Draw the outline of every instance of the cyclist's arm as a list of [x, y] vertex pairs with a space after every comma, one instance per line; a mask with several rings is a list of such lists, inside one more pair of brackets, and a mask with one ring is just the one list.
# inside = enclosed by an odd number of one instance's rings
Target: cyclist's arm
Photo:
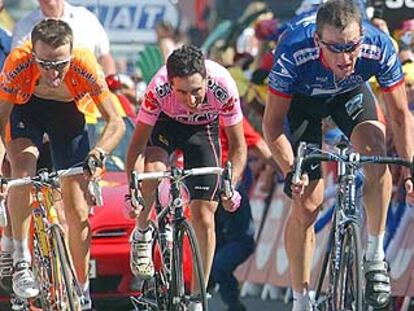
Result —
[[[121, 116], [117, 112], [110, 96], [107, 96], [101, 104], [97, 105], [99, 111], [106, 122], [106, 124], [100, 138], [94, 147], [103, 149], [106, 153], [110, 153], [117, 146], [125, 132], [125, 125]], [[90, 151], [94, 153], [93, 149]]]
[[275, 160], [284, 174], [285, 175], [292, 170], [294, 159], [293, 149], [284, 132], [283, 124], [291, 103], [291, 98], [279, 96], [269, 91], [263, 119], [263, 130], [265, 139]]
[[130, 173], [134, 170], [140, 172], [144, 171], [144, 158], [146, 146], [153, 129], [153, 126], [144, 123], [139, 120], [136, 125], [134, 133], [128, 148], [127, 154], [126, 165], [126, 170], [128, 181], [130, 177]]
[[13, 105], [11, 102], [3, 100], [0, 100], [0, 131], [1, 137], [3, 142], [5, 142], [6, 128], [7, 122], [8, 124], [9, 119], [13, 106]]
[[395, 145], [398, 153], [401, 157], [411, 160], [414, 153], [414, 143], [413, 139], [414, 127], [414, 122], [413, 117], [408, 107], [405, 86], [403, 82], [388, 91], [383, 92], [383, 97], [389, 114], [395, 141]]
[[232, 184], [236, 185], [241, 178], [246, 163], [247, 155], [247, 148], [244, 136], [243, 127], [243, 122], [241, 121], [233, 125], [225, 127], [225, 131], [228, 138], [229, 144], [229, 153], [228, 158], [232, 165]]
[[1, 136], [0, 143], [0, 174], [1, 172], [2, 174], [1, 169], [5, 154], [5, 136], [6, 126], [8, 122], [13, 106], [13, 104], [7, 101], [1, 100], [0, 101], [0, 132]]

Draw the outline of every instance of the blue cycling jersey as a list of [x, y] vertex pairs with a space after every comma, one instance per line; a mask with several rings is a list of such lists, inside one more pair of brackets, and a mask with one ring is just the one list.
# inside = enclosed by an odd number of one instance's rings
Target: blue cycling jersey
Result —
[[316, 14], [306, 14], [290, 21], [286, 30], [282, 35], [275, 52], [275, 61], [269, 76], [269, 87], [271, 92], [282, 96], [289, 97], [296, 93], [311, 96], [328, 97], [347, 92], [357, 87], [375, 75], [382, 89], [389, 88], [399, 83], [404, 78], [400, 62], [390, 38], [384, 33], [364, 20], [362, 24], [363, 32], [363, 43], [355, 67], [354, 73], [347, 77], [336, 81], [334, 74], [323, 62], [323, 56], [314, 39], [316, 27]]

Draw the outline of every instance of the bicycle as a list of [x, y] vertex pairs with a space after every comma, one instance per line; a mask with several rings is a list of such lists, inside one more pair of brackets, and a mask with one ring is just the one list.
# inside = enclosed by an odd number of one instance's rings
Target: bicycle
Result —
[[184, 179], [190, 176], [212, 174], [221, 174], [224, 178], [224, 193], [230, 198], [233, 190], [231, 184], [231, 167], [229, 163], [224, 169], [219, 167], [206, 167], [184, 170], [173, 166], [170, 171], [147, 173], [140, 173], [132, 172], [130, 189], [131, 199], [137, 202], [142, 202], [139, 196], [139, 182], [148, 179], [169, 179], [171, 183], [169, 204], [163, 208], [157, 201], [156, 206], [157, 214], [154, 227], [153, 259], [158, 252], [160, 262], [159, 267], [155, 272], [153, 279], [148, 281], [143, 281], [140, 295], [131, 299], [137, 311], [147, 310], [156, 311], [185, 311], [189, 302], [194, 298], [189, 295], [190, 289], [185, 287], [184, 265], [185, 261], [183, 249], [186, 240], [191, 251], [192, 271], [195, 275], [194, 279], [200, 290], [198, 299], [201, 300], [203, 310], [208, 311], [207, 297], [203, 266], [199, 249], [193, 227], [184, 214], [184, 201], [181, 194], [180, 187]]
[[[364, 156], [350, 150], [347, 140], [343, 139], [337, 144], [338, 153], [329, 152], [314, 148], [304, 142], [299, 144], [293, 172], [292, 183], [299, 183], [302, 173], [302, 169], [306, 166], [323, 162], [333, 161], [338, 163], [337, 189], [335, 209], [332, 215], [331, 227], [327, 246], [322, 264], [322, 268], [317, 283], [314, 302], [314, 310], [340, 310], [363, 311], [368, 309], [364, 304], [363, 273], [362, 268], [363, 262], [361, 254], [360, 219], [359, 220], [360, 211], [357, 198], [356, 179], [356, 170], [365, 164], [394, 164], [410, 168], [412, 175], [414, 171], [414, 163], [397, 157], [369, 156]], [[323, 297], [322, 288], [328, 271], [328, 282], [325, 294]]]
[[[58, 214], [54, 202], [54, 191], [59, 189], [59, 178], [75, 175], [83, 174], [83, 167], [76, 167], [49, 173], [47, 170], [41, 170], [35, 177], [27, 177], [16, 179], [6, 180], [8, 188], [29, 185], [33, 186], [31, 194], [33, 199], [31, 205], [33, 220], [33, 270], [36, 278], [40, 286], [40, 292], [37, 300], [42, 310], [65, 311], [78, 311], [80, 308], [80, 298], [82, 294], [71, 260], [70, 254], [66, 245], [64, 230], [59, 223]], [[14, 310], [29, 310], [29, 301], [15, 297], [11, 299], [16, 304], [12, 306]], [[94, 181], [89, 184], [89, 191], [97, 189], [96, 182]]]

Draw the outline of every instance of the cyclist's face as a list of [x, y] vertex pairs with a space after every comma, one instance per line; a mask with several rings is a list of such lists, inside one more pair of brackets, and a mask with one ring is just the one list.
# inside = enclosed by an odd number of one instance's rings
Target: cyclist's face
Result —
[[316, 34], [315, 37], [316, 41], [320, 48], [325, 62], [338, 78], [343, 78], [351, 75], [354, 71], [355, 66], [361, 47], [363, 38], [362, 38], [360, 26], [357, 22], [351, 22], [346, 28], [342, 30], [330, 25], [324, 25], [321, 30], [320, 35]]
[[54, 88], [59, 87], [62, 83], [67, 72], [68, 71], [71, 59], [71, 49], [70, 44], [63, 45], [59, 47], [54, 48], [47, 44], [41, 41], [37, 41], [33, 48], [33, 54], [34, 60], [40, 70], [41, 78], [48, 86]]
[[205, 98], [206, 92], [206, 81], [201, 74], [197, 73], [187, 77], [177, 77], [173, 78], [171, 82], [172, 88], [179, 102], [184, 105], [192, 111], [196, 111]]

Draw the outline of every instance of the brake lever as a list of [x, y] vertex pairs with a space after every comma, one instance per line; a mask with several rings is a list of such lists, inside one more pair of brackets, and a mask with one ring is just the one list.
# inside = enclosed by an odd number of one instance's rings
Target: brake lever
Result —
[[96, 206], [101, 207], [103, 206], [103, 199], [101, 186], [99, 185], [99, 181], [95, 180], [90, 180], [88, 184], [88, 190], [92, 197], [94, 198]]
[[306, 149], [306, 142], [300, 142], [297, 153], [295, 167], [295, 171], [293, 172], [292, 181], [293, 184], [297, 184], [301, 182], [302, 168], [303, 160]]
[[227, 198], [231, 198], [233, 195], [233, 189], [231, 181], [232, 181], [232, 165], [230, 161], [227, 161], [226, 164], [225, 168], [223, 172], [223, 183], [224, 193]]

